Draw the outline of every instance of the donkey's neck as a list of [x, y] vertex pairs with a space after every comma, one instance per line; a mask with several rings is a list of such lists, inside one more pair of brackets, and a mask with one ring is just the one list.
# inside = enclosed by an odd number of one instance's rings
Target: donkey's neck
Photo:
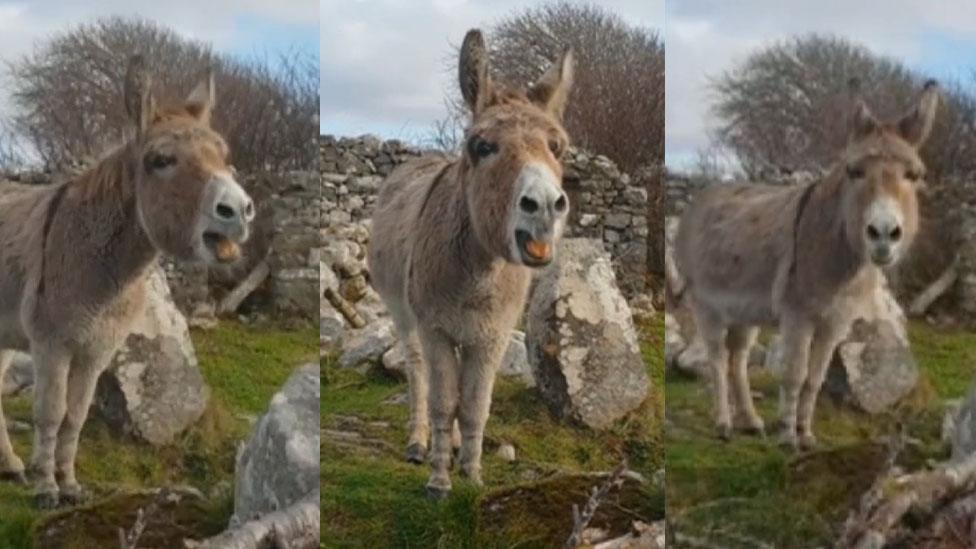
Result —
[[70, 246], [64, 251], [78, 255], [85, 254], [87, 258], [78, 258], [85, 263], [75, 266], [101, 279], [98, 293], [108, 298], [114, 292], [119, 292], [144, 276], [159, 254], [143, 229], [137, 209], [135, 181], [139, 167], [134, 145], [130, 143], [113, 152], [95, 166], [72, 181], [61, 191], [65, 193], [58, 211], [51, 214], [58, 221], [60, 231], [51, 234], [60, 244]]
[[793, 298], [812, 304], [825, 304], [840, 290], [855, 279], [862, 270], [871, 266], [861, 250], [854, 247], [848, 237], [844, 211], [846, 179], [841, 168], [836, 168], [814, 185], [805, 204], [800, 202], [794, 238], [794, 261], [791, 284]]

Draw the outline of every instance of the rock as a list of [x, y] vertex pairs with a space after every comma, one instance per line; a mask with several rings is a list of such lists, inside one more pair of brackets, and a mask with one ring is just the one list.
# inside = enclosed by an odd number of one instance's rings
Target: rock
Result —
[[0, 384], [0, 395], [5, 396], [17, 394], [29, 389], [33, 386], [34, 380], [33, 364], [30, 356], [26, 353], [16, 352]]
[[399, 377], [406, 378], [407, 374], [407, 361], [404, 344], [399, 341], [382, 355], [382, 363], [386, 371]]
[[208, 403], [210, 391], [201, 374], [185, 318], [175, 306], [161, 269], [156, 269], [149, 275], [145, 315], [135, 323], [133, 330], [115, 356], [111, 366], [99, 379], [95, 395], [94, 408], [113, 430], [158, 446], [170, 443], [181, 433], [200, 418]]
[[783, 358], [782, 338], [779, 334], [775, 334], [769, 341], [763, 363], [763, 368], [779, 376], [783, 373]]
[[502, 375], [519, 378], [529, 387], [535, 387], [536, 384], [533, 376], [531, 367], [528, 361], [527, 350], [525, 342], [525, 333], [517, 330], [513, 330], [510, 342], [502, 361], [499, 372]]
[[681, 328], [678, 322], [670, 312], [665, 312], [665, 365], [671, 367], [676, 366], [676, 359], [687, 346], [687, 344], [681, 332]]
[[234, 514], [231, 520], [232, 526], [265, 514], [288, 507], [319, 488], [320, 446], [320, 367], [315, 363], [302, 366], [295, 370], [278, 393], [272, 398], [268, 410], [259, 420], [236, 460], [235, 477]]
[[334, 351], [340, 344], [345, 328], [345, 318], [331, 304], [327, 299], [320, 299], [320, 346], [323, 351], [330, 352]]
[[976, 381], [971, 386], [965, 399], [958, 404], [958, 408], [952, 416], [953, 420], [947, 429], [951, 432], [950, 441], [953, 461], [958, 461], [976, 453]]
[[378, 319], [362, 328], [348, 333], [341, 344], [342, 354], [339, 360], [339, 366], [346, 368], [353, 368], [376, 363], [380, 361], [383, 354], [395, 344], [395, 339], [392, 321], [388, 319]]
[[894, 298], [885, 287], [877, 295], [875, 310], [867, 314], [867, 318], [857, 320], [853, 325], [850, 333], [840, 345], [828, 370], [824, 390], [834, 398], [851, 404], [857, 408], [872, 414], [880, 413], [888, 409], [903, 398], [916, 386], [919, 376], [918, 366], [911, 352], [906, 332], [904, 315]]
[[566, 238], [561, 243], [557, 261], [540, 275], [529, 303], [526, 336], [529, 360], [542, 397], [557, 417], [570, 418], [594, 429], [605, 429], [640, 405], [648, 397], [650, 382], [640, 351], [630, 308], [616, 285], [608, 254], [599, 240]]
[[514, 462], [516, 459], [516, 453], [515, 449], [513, 445], [509, 443], [504, 443], [499, 446], [497, 451], [497, 455], [505, 462]]
[[711, 375], [708, 369], [708, 356], [706, 347], [704, 341], [700, 338], [696, 336], [690, 345], [684, 348], [678, 355], [675, 360], [674, 365], [676, 369], [684, 373], [695, 376], [707, 377]]

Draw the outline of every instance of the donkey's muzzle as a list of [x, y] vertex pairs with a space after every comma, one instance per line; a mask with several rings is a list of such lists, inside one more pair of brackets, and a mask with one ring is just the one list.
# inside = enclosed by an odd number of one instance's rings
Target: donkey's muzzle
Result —
[[251, 225], [256, 215], [254, 201], [233, 178], [226, 176], [215, 176], [210, 182], [201, 209], [203, 220], [201, 238], [205, 247], [213, 259], [220, 263], [231, 263], [241, 258], [241, 246], [250, 236]]
[[541, 267], [547, 265], [552, 261], [553, 255], [553, 246], [551, 242], [547, 240], [533, 238], [529, 232], [524, 230], [517, 230], [515, 235], [516, 241], [521, 257], [522, 263], [531, 267]]

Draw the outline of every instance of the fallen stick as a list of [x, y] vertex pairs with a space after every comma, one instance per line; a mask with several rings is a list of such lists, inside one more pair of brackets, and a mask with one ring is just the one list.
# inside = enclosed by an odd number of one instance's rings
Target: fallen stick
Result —
[[909, 314], [916, 317], [924, 314], [930, 306], [950, 289], [955, 283], [958, 278], [958, 258], [957, 256], [941, 275], [924, 290], [913, 299], [909, 307]]
[[573, 531], [565, 544], [565, 549], [576, 549], [582, 543], [583, 533], [592, 519], [598, 507], [607, 496], [612, 488], [620, 483], [627, 468], [626, 460], [623, 460], [615, 469], [603, 484], [593, 490], [581, 513], [576, 503], [572, 508], [574, 523]]
[[224, 315], [233, 314], [245, 299], [259, 287], [267, 278], [270, 274], [270, 268], [266, 260], [261, 260], [241, 282], [222, 299], [218, 306], [217, 311], [218, 315]]
[[297, 549], [318, 549], [320, 545], [320, 519], [319, 492], [316, 491], [287, 508], [260, 517], [237, 526], [215, 536], [202, 541], [184, 540], [185, 549], [260, 549], [266, 547]]
[[354, 328], [363, 328], [366, 324], [365, 320], [359, 313], [352, 304], [332, 289], [327, 288], [323, 294], [326, 298], [343, 316], [350, 324]]

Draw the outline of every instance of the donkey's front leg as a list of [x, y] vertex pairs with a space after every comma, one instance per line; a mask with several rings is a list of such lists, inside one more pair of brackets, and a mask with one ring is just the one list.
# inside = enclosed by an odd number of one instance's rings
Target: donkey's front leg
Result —
[[99, 376], [109, 364], [115, 350], [114, 346], [78, 354], [71, 366], [68, 378], [67, 401], [66, 415], [58, 434], [58, 442], [55, 455], [56, 473], [60, 488], [61, 502], [69, 504], [81, 503], [88, 497], [76, 478], [75, 463], [80, 433], [88, 414]]
[[432, 426], [432, 444], [430, 456], [431, 472], [426, 488], [429, 496], [435, 498], [442, 498], [447, 496], [451, 489], [451, 481], [449, 476], [452, 448], [452, 432], [457, 414], [458, 396], [458, 362], [454, 346], [450, 339], [437, 330], [423, 330], [420, 338], [429, 370], [429, 386], [430, 392], [429, 409]]
[[408, 462], [419, 464], [425, 460], [430, 436], [430, 429], [428, 405], [429, 387], [429, 369], [424, 359], [418, 336], [415, 332], [405, 336], [403, 342], [407, 365], [407, 376], [409, 391], [410, 418], [409, 423], [410, 432], [406, 454], [406, 458]]
[[464, 346], [461, 353], [461, 396], [458, 413], [461, 434], [460, 461], [461, 474], [479, 486], [483, 484], [481, 476], [481, 461], [485, 426], [489, 416], [493, 386], [499, 364], [508, 341], [504, 336], [494, 335], [481, 343]]
[[813, 424], [814, 412], [818, 395], [834, 352], [837, 346], [844, 337], [846, 324], [824, 323], [817, 328], [813, 338], [809, 360], [809, 370], [799, 396], [797, 415], [800, 448], [811, 449], [816, 446], [817, 441], [813, 431]]
[[59, 500], [59, 491], [55, 476], [55, 453], [58, 433], [66, 411], [67, 380], [71, 356], [68, 350], [60, 346], [47, 343], [32, 344], [32, 356], [35, 368], [35, 397], [33, 409], [34, 423], [34, 444], [29, 471], [35, 482], [35, 495], [38, 506], [42, 508], [55, 508]]
[[[10, 441], [2, 408], [2, 403], [0, 403], [0, 480], [11, 480], [18, 483], [26, 483], [25, 469], [23, 463], [14, 451]], [[5, 374], [11, 363], [14, 355], [13, 351], [5, 350], [0, 352], [0, 384], [1, 386]]]
[[797, 449], [797, 411], [799, 394], [807, 376], [811, 341], [814, 333], [813, 328], [809, 323], [801, 321], [791, 321], [781, 323], [781, 333], [784, 353], [783, 376], [781, 386], [780, 411], [781, 421], [780, 445]]

